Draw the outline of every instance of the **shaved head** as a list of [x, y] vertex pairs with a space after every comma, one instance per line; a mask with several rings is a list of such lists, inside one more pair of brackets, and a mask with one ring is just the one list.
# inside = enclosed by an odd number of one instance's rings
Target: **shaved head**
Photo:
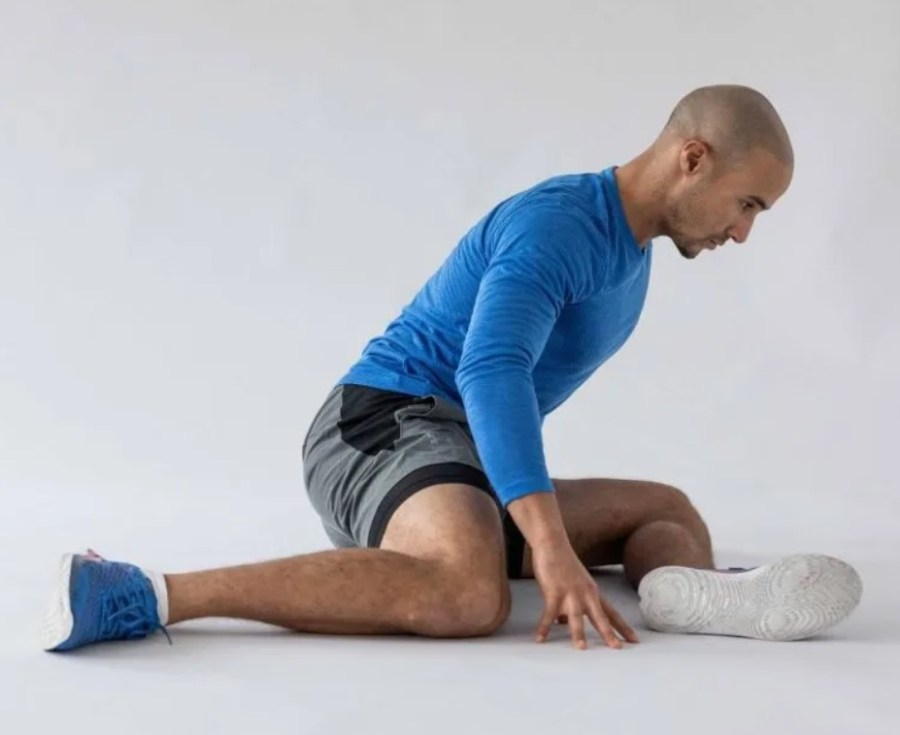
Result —
[[731, 84], [721, 84], [694, 89], [679, 100], [656, 140], [641, 154], [616, 170], [617, 179], [635, 235], [641, 243], [657, 235], [670, 238], [682, 256], [690, 260], [731, 240], [738, 244], [746, 241], [758, 215], [772, 208], [789, 187], [794, 171], [794, 154], [786, 128], [771, 102], [761, 93], [749, 87]]
[[793, 150], [786, 129], [773, 105], [763, 94], [749, 87], [738, 85], [713, 85], [695, 89], [680, 100], [672, 112], [661, 137], [675, 135], [683, 140], [698, 139], [706, 143], [720, 162], [731, 164], [744, 159], [755, 149], [764, 150], [788, 168], [793, 168]]

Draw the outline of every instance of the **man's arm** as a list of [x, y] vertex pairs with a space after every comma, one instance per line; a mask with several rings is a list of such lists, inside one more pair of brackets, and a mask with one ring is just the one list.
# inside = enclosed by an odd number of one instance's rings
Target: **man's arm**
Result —
[[578, 216], [551, 210], [540, 214], [530, 211], [505, 230], [506, 242], [500, 242], [480, 284], [456, 377], [474, 440], [489, 480], [532, 548], [535, 574], [546, 603], [537, 633], [537, 641], [546, 640], [554, 620], [560, 615], [567, 615], [574, 644], [586, 648], [584, 621], [585, 614], [610, 647], [622, 647], [613, 629], [614, 625], [628, 641], [637, 641], [635, 634], [600, 596], [596, 583], [578, 559], [568, 540], [545, 461], [541, 432], [541, 417], [533, 380], [533, 370], [564, 305], [590, 294], [598, 273], [596, 242]]
[[496, 247], [480, 283], [455, 379], [485, 472], [504, 506], [527, 494], [554, 492], [545, 462], [541, 432], [542, 420], [533, 381], [533, 370], [564, 306], [593, 294], [602, 256], [588, 222], [578, 213], [563, 211], [557, 203], [533, 204], [510, 217], [497, 234]]
[[532, 549], [559, 549], [570, 545], [565, 529], [555, 493], [533, 493], [511, 502], [507, 507], [513, 519]]

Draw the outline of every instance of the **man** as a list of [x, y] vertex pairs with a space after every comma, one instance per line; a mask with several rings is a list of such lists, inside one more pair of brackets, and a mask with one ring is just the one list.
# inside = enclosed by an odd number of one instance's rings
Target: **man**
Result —
[[60, 652], [102, 640], [142, 637], [166, 625], [208, 616], [250, 619], [300, 631], [339, 634], [409, 634], [450, 637], [489, 635], [503, 624], [510, 611], [509, 577], [534, 577], [546, 603], [535, 635], [543, 642], [555, 622], [568, 625], [575, 646], [587, 647], [586, 624], [612, 649], [638, 640], [634, 631], [602, 595], [588, 567], [621, 563], [638, 596], [646, 625], [661, 631], [725, 634], [785, 641], [815, 635], [849, 615], [860, 599], [861, 581], [851, 566], [828, 556], [800, 555], [749, 570], [715, 570], [708, 529], [688, 498], [675, 487], [653, 482], [595, 479], [551, 479], [546, 468], [541, 435], [542, 421], [622, 346], [638, 323], [648, 285], [654, 237], [667, 236], [688, 260], [728, 242], [746, 242], [756, 216], [779, 201], [793, 177], [793, 153], [787, 132], [771, 103], [755, 90], [733, 84], [699, 88], [681, 99], [656, 141], [633, 161], [595, 173], [556, 176], [504, 200], [475, 224], [412, 301], [332, 388], [303, 441], [304, 478], [309, 497], [336, 549], [278, 560], [193, 573], [165, 575], [89, 554], [63, 556], [56, 595], [45, 622], [44, 648]]

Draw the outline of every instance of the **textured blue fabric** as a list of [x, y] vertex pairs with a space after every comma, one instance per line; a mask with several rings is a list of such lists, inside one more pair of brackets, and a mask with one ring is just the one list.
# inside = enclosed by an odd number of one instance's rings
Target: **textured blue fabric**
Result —
[[543, 421], [623, 345], [636, 326], [644, 305], [652, 261], [652, 242], [640, 248], [627, 224], [613, 166], [600, 172], [562, 175], [547, 179], [500, 202], [469, 230], [435, 273], [381, 335], [369, 341], [358, 360], [337, 384], [356, 384], [420, 395], [437, 394], [464, 408], [488, 479], [504, 505], [529, 493], [554, 491], [545, 461], [541, 432]]
[[58, 651], [67, 651], [92, 643], [109, 640], [142, 638], [154, 630], [162, 628], [158, 617], [157, 600], [150, 581], [138, 567], [125, 563], [91, 559], [80, 554], [73, 557], [69, 587], [70, 601], [73, 618], [73, 629], [68, 639], [53, 650]]

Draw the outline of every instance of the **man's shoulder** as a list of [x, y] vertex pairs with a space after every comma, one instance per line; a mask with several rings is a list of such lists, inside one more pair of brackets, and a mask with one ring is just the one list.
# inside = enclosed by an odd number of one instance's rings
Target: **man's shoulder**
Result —
[[605, 223], [607, 208], [604, 201], [603, 184], [600, 173], [593, 172], [566, 173], [547, 178], [509, 198], [500, 209], [496, 223], [501, 229], [544, 228], [569, 230], [574, 227], [592, 239], [603, 237], [607, 230]]
[[591, 220], [602, 219], [606, 195], [604, 185], [605, 171], [562, 173], [541, 180], [505, 200], [503, 208], [507, 214], [518, 216], [535, 216], [565, 219], [570, 218], [587, 218]]
[[519, 196], [526, 198], [538, 197], [547, 200], [551, 200], [555, 197], [592, 196], [599, 192], [602, 186], [604, 171], [583, 171], [575, 172], [560, 173], [540, 180], [519, 192]]

